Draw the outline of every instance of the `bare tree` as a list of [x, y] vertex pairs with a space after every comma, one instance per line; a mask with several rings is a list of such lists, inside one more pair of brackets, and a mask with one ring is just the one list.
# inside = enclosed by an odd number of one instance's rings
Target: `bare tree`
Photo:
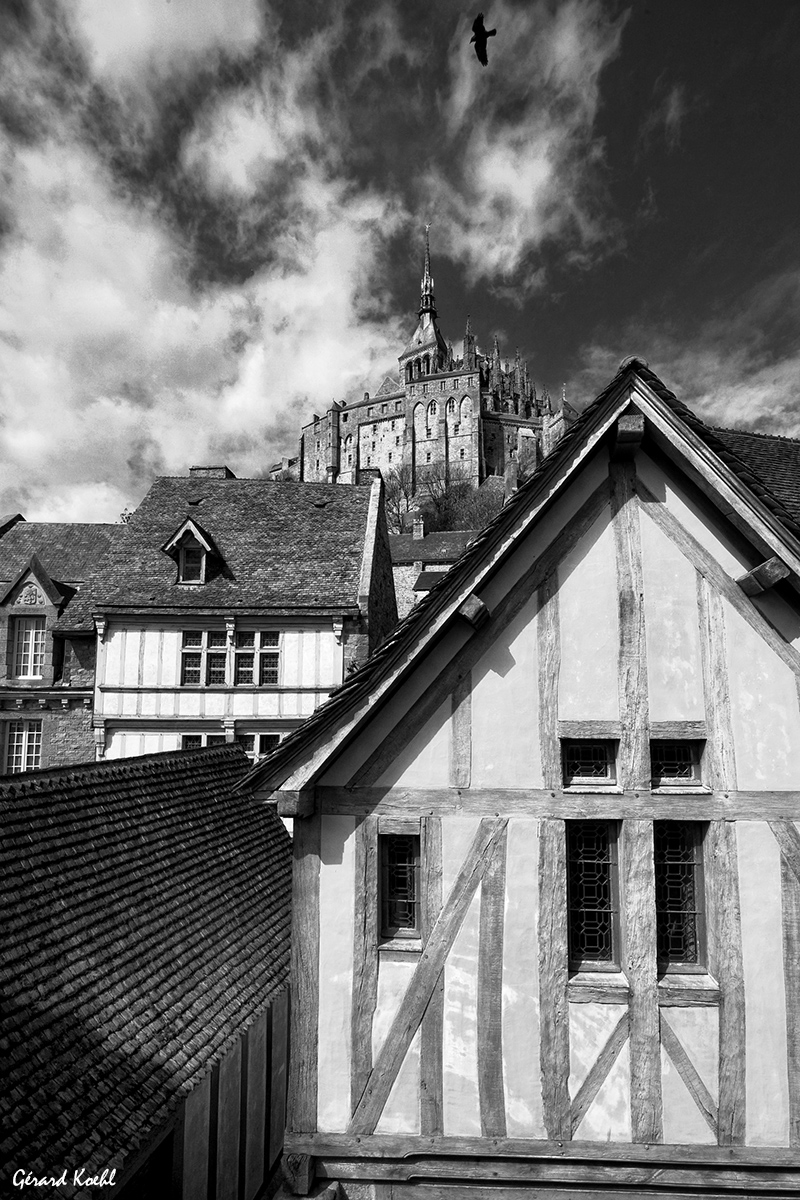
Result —
[[404, 531], [404, 520], [413, 507], [414, 496], [413, 477], [413, 472], [410, 464], [405, 463], [384, 473], [386, 515], [390, 532], [399, 534]]

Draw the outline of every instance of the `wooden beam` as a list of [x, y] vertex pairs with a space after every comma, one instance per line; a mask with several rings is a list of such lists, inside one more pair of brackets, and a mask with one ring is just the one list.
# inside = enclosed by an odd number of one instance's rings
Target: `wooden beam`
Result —
[[458, 615], [463, 618], [476, 630], [483, 626], [489, 619], [491, 614], [485, 603], [472, 592], [461, 605], [458, 610]]
[[309, 789], [278, 791], [272, 794], [273, 799], [277, 799], [278, 814], [283, 817], [302, 818], [310, 816], [314, 811], [314, 789]]
[[574, 1136], [582, 1120], [601, 1088], [629, 1036], [629, 1012], [624, 1012], [578, 1090], [572, 1102], [570, 1115], [572, 1136]]
[[[621, 725], [620, 721], [596, 720], [559, 720], [558, 725], [558, 735], [560, 739], [580, 739], [619, 740], [621, 736]], [[676, 720], [672, 721], [650, 721], [651, 739], [704, 739], [707, 735], [707, 726], [705, 720]]]
[[537, 623], [538, 677], [539, 703], [539, 737], [543, 784], [550, 788], [561, 788], [563, 784], [563, 775], [558, 722], [558, 694], [561, 653], [557, 572], [555, 570], [540, 586], [538, 596], [539, 609]]
[[637, 481], [637, 493], [641, 501], [641, 509], [678, 547], [717, 592], [721, 594], [766, 643], [796, 674], [800, 674], [800, 654], [786, 642], [707, 550], [693, 537], [668, 509], [666, 505], [657, 500], [641, 481]]
[[634, 463], [610, 463], [612, 525], [616, 556], [619, 628], [618, 686], [621, 732], [618, 756], [619, 778], [622, 788], [649, 788], [651, 778], [647, 662], [641, 541], [637, 500], [635, 491], [636, 477]]
[[788, 1087], [789, 1098], [789, 1142], [792, 1147], [800, 1146], [800, 881], [782, 856], [781, 868], [782, 924], [784, 988], [786, 999]]
[[623, 964], [630, 983], [630, 1056], [632, 1141], [645, 1143], [663, 1140], [663, 1135], [657, 975], [656, 970], [656, 925], [653, 826], [651, 821], [630, 818], [622, 824], [621, 851], [623, 947]]
[[471, 711], [472, 675], [469, 671], [454, 688], [451, 698], [451, 708], [450, 770], [449, 775], [450, 787], [469, 788], [471, 781], [472, 743], [472, 715]]
[[743, 1145], [746, 1133], [746, 1067], [745, 1000], [736, 836], [734, 823], [718, 819], [710, 822], [704, 843], [705, 895], [709, 948], [708, 959], [709, 971], [719, 984], [721, 995], [719, 1030], [718, 1138], [721, 1146]]
[[459, 790], [402, 787], [354, 789], [331, 787], [321, 789], [320, 803], [325, 814], [360, 816], [372, 813], [404, 819], [407, 832], [409, 823], [427, 814], [493, 816], [502, 814], [544, 818], [624, 820], [633, 817], [698, 821], [783, 819], [800, 821], [800, 791], [708, 790], [702, 788], [695, 792], [644, 789], [624, 792], [612, 788], [600, 789], [592, 793], [550, 788], [531, 789], [477, 788]]
[[293, 833], [292, 927], [291, 948], [291, 1049], [288, 1127], [294, 1131], [306, 1133], [316, 1130], [317, 1121], [319, 966], [319, 882], [321, 818], [317, 815], [296, 823]]
[[697, 599], [700, 635], [701, 663], [703, 681], [704, 707], [708, 732], [703, 761], [703, 777], [710, 787], [717, 789], [732, 789], [736, 787], [735, 743], [733, 737], [725, 622], [721, 594], [711, 586], [707, 578], [698, 572], [697, 579]]
[[363, 1135], [373, 1133], [400, 1068], [425, 1011], [473, 896], [507, 823], [506, 819], [483, 819], [438, 919], [431, 932], [406, 991], [403, 1003], [396, 1014], [379, 1054], [349, 1127], [349, 1132]]
[[614, 428], [614, 435], [611, 450], [611, 458], [613, 462], [623, 462], [632, 460], [640, 446], [644, 436], [645, 428], [645, 419], [643, 414], [639, 412], [623, 413], [618, 419]]
[[718, 1119], [717, 1106], [677, 1035], [662, 1010], [660, 1017], [661, 1043], [715, 1137], [718, 1137]]
[[773, 556], [752, 570], [739, 577], [735, 581], [744, 593], [749, 596], [756, 595], [768, 590], [781, 580], [787, 578], [791, 573], [789, 567], [777, 556]]
[[609, 484], [600, 485], [495, 608], [489, 621], [461, 650], [439, 674], [426, 691], [353, 776], [350, 786], [359, 787], [374, 784], [448, 698], [462, 679], [471, 671], [492, 643], [521, 611], [563, 557], [568, 553], [606, 508], [609, 500]]
[[485, 1137], [505, 1137], [506, 1123], [503, 1065], [502, 1010], [504, 919], [506, 873], [507, 829], [504, 829], [497, 842], [494, 853], [484, 873], [481, 885], [477, 997], [478, 1062], [478, 1082], [481, 1129]]
[[568, 982], [568, 939], [566, 877], [566, 840], [564, 820], [544, 818], [540, 823], [538, 950], [539, 958], [540, 1026], [540, 1060], [544, 1125], [549, 1138], [558, 1141], [571, 1138], [570, 1102], [568, 1084], [570, 1072]]
[[768, 822], [780, 849], [783, 860], [795, 878], [800, 882], [800, 833], [793, 822], [789, 820]]
[[355, 898], [353, 966], [353, 994], [351, 1016], [351, 1112], [355, 1112], [372, 1069], [372, 1028], [377, 999], [378, 977], [378, 817], [369, 815], [362, 818], [356, 826], [355, 857]]
[[[420, 1039], [420, 1129], [423, 1134], [443, 1134], [443, 1048], [444, 1026], [444, 976], [442, 971], [439, 976], [422, 1019]], [[426, 944], [441, 914], [442, 902], [442, 841], [441, 818], [437, 816], [425, 816], [422, 825], [422, 937]]]

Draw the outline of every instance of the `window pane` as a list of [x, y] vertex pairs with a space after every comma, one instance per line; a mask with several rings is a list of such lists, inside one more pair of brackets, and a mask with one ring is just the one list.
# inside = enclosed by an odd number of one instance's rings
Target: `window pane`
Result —
[[576, 780], [609, 781], [614, 778], [612, 744], [604, 741], [590, 741], [565, 741], [562, 746], [563, 770], [564, 782], [567, 787]]
[[383, 936], [390, 936], [399, 932], [414, 933], [419, 931], [418, 909], [419, 902], [418, 887], [419, 838], [413, 835], [386, 835], [381, 838], [381, 932]]
[[207, 635], [207, 644], [209, 648], [226, 648], [227, 644], [227, 635], [225, 631], [209, 631]]
[[202, 632], [198, 630], [191, 630], [189, 631], [184, 631], [182, 635], [182, 643], [183, 647], [202, 647]]
[[184, 653], [182, 656], [181, 685], [199, 685], [201, 681], [201, 655], [198, 653]]
[[15, 675], [21, 677], [41, 677], [43, 673], [45, 638], [45, 618], [20, 618], [16, 620]]
[[254, 753], [255, 745], [255, 734], [238, 734], [236, 737], [236, 742], [244, 749], [246, 753], [251, 755]]
[[700, 913], [698, 907], [698, 882], [700, 842], [699, 831], [695, 824], [682, 822], [661, 821], [654, 823], [654, 843], [657, 929], [657, 959], [663, 963], [696, 963], [700, 962], [698, 931]]
[[38, 769], [41, 765], [42, 721], [10, 722], [7, 728], [6, 767], [7, 771], [13, 773]]
[[262, 648], [271, 647], [278, 647], [280, 634], [275, 631], [269, 631], [260, 633], [260, 645]]
[[280, 734], [275, 733], [259, 734], [259, 754], [267, 754], [280, 743]]
[[608, 822], [567, 822], [569, 934], [569, 956], [571, 964], [577, 965], [583, 962], [601, 962], [610, 963], [616, 961], [615, 932], [617, 913], [616, 892], [616, 846], [614, 834]]
[[239, 632], [236, 636], [236, 646], [240, 649], [255, 649], [255, 632]]
[[220, 744], [224, 744], [226, 742], [226, 738], [224, 734], [209, 734], [206, 739], [206, 743], [208, 746]]
[[249, 654], [236, 654], [235, 659], [235, 684], [240, 685], [252, 684], [254, 682], [253, 673], [254, 668], [253, 657], [253, 653]]
[[183, 735], [181, 739], [181, 748], [185, 750], [202, 747], [202, 736], [198, 734], [196, 735]]
[[278, 684], [279, 678], [279, 655], [271, 653], [262, 653], [260, 656], [260, 669], [259, 682], [261, 686], [274, 686]]
[[186, 582], [198, 582], [202, 580], [204, 553], [203, 548], [186, 545], [181, 552], [182, 568], [181, 579]]
[[662, 782], [668, 784], [672, 782], [690, 781], [699, 778], [699, 745], [689, 741], [651, 741], [651, 772], [654, 783]]
[[207, 656], [206, 683], [209, 685], [216, 685], [225, 684], [226, 680], [226, 655], [222, 654], [210, 653]]

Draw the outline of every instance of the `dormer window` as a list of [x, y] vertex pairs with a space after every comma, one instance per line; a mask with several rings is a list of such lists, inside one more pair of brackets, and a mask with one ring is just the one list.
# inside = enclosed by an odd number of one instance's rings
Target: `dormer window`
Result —
[[186, 537], [180, 545], [179, 560], [179, 582], [186, 583], [204, 583], [206, 574], [206, 550], [192, 535]]

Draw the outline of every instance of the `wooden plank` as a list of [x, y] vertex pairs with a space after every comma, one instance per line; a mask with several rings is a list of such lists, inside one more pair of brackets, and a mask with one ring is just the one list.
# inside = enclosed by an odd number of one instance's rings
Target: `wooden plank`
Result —
[[[577, 1190], [573, 1187], [562, 1187], [547, 1185], [547, 1190], [532, 1192], [526, 1188], [522, 1192], [516, 1183], [509, 1186], [472, 1184], [469, 1188], [469, 1200], [531, 1200], [534, 1195], [540, 1200], [610, 1200], [617, 1195], [604, 1187], [598, 1189], [586, 1184]], [[417, 1184], [399, 1182], [391, 1185], [391, 1200], [460, 1200], [464, 1195], [463, 1185], [459, 1183], [436, 1182], [426, 1183], [423, 1192]], [[624, 1193], [625, 1200], [652, 1200], [655, 1194], [651, 1189], [627, 1188]], [[668, 1191], [669, 1200], [699, 1200], [697, 1192], [693, 1186], [691, 1191]], [[707, 1200], [728, 1200], [720, 1191], [709, 1191], [705, 1186], [702, 1195]], [[705, 1185], [702, 1178], [699, 1185]]]
[[265, 1133], [268, 1118], [267, 1067], [268, 1015], [266, 1009], [247, 1031], [246, 1048], [246, 1092], [244, 1109], [245, 1123], [243, 1182], [243, 1200], [252, 1200], [264, 1184], [265, 1177]]
[[209, 1188], [210, 1105], [212, 1076], [210, 1071], [186, 1098], [184, 1110], [183, 1145], [183, 1200], [206, 1200]]
[[268, 1135], [267, 1172], [271, 1171], [282, 1154], [286, 1121], [288, 1053], [289, 1045], [290, 996], [288, 989], [276, 995], [271, 1005], [269, 1028], [269, 1063], [270, 1077], [269, 1084], [270, 1102]]
[[369, 786], [377, 780], [420, 731], [477, 663], [488, 648], [519, 613], [563, 558], [597, 520], [609, 502], [610, 488], [605, 481], [594, 492], [495, 608], [490, 619], [463, 647], [455, 658], [441, 672], [411, 709], [353, 776], [351, 783], [354, 787]]
[[566, 840], [564, 820], [543, 819], [540, 825], [539, 892], [539, 924], [538, 933], [540, 1012], [540, 1057], [544, 1125], [549, 1138], [557, 1141], [571, 1138], [570, 1103], [568, 1084], [570, 1069], [569, 1040], [569, 1017], [567, 993], [568, 934], [566, 884]]
[[655, 879], [652, 822], [639, 819], [629, 819], [623, 823], [621, 839], [622, 908], [624, 967], [631, 985], [630, 1024], [631, 1127], [633, 1142], [661, 1141], [663, 1136], [658, 998], [655, 949], [656, 939]]
[[477, 999], [478, 1059], [478, 1087], [482, 1134], [488, 1137], [505, 1137], [506, 1123], [503, 1066], [502, 1007], [504, 918], [506, 878], [507, 829], [504, 829], [484, 873], [481, 886]]
[[636, 1164], [731, 1168], [800, 1171], [800, 1150], [786, 1147], [700, 1144], [668, 1145], [661, 1143], [644, 1144], [579, 1140], [539, 1140], [527, 1138], [492, 1138], [461, 1136], [427, 1136], [416, 1134], [388, 1134], [365, 1136], [343, 1133], [298, 1134], [288, 1133], [287, 1152], [304, 1152], [320, 1158], [387, 1159], [425, 1155], [438, 1157], [499, 1159], [516, 1157], [541, 1161], [584, 1161], [602, 1165]]
[[696, 988], [672, 984], [665, 986], [663, 980], [659, 983], [658, 1000], [660, 1008], [669, 1007], [711, 1007], [715, 1008], [719, 1007], [721, 999], [721, 993], [718, 987], [710, 987]]
[[216, 1200], [237, 1200], [239, 1191], [239, 1161], [241, 1110], [242, 1039], [240, 1037], [233, 1045], [219, 1064], [216, 1182]]
[[618, 683], [621, 729], [618, 757], [619, 782], [624, 789], [649, 788], [651, 775], [649, 741], [648, 688], [642, 556], [638, 509], [635, 488], [636, 481], [635, 466], [632, 462], [610, 464], [612, 526], [615, 546], [618, 596], [619, 636]]
[[800, 882], [800, 833], [792, 821], [780, 821], [774, 820], [769, 822], [771, 829], [780, 849], [782, 858], [792, 875]]
[[726, 821], [711, 821], [708, 827], [704, 845], [706, 887], [705, 892], [709, 948], [708, 959], [709, 971], [719, 984], [721, 996], [719, 1026], [718, 1137], [720, 1145], [743, 1145], [746, 1132], [746, 1078], [745, 1001], [736, 837], [734, 823]]
[[710, 586], [707, 577], [697, 574], [697, 598], [700, 633], [701, 663], [707, 731], [707, 738], [703, 761], [703, 776], [706, 783], [714, 789], [736, 789], [735, 746], [732, 727], [729, 678], [724, 615], [721, 595]]
[[296, 821], [293, 833], [293, 877], [292, 886], [291, 1045], [289, 1105], [289, 1127], [299, 1132], [311, 1132], [316, 1129], [317, 1117], [318, 1040], [319, 970], [319, 882], [321, 818], [316, 815]]
[[757, 595], [769, 589], [781, 580], [786, 578], [791, 574], [790, 569], [778, 556], [773, 556], [750, 571], [739, 577], [735, 581], [745, 594], [749, 596]]
[[707, 578], [714, 589], [725, 598], [770, 647], [796, 674], [800, 673], [800, 654], [785, 641], [713, 557], [685, 528], [664, 505], [656, 499], [642, 483], [637, 481], [637, 493], [642, 502], [641, 508], [681, 550], [703, 576]]
[[472, 749], [472, 724], [471, 703], [472, 677], [469, 671], [457, 684], [452, 693], [452, 698], [449, 780], [451, 788], [469, 788], [471, 781]]
[[267, 798], [277, 800], [277, 809], [280, 816], [296, 818], [305, 818], [314, 813], [314, 790], [310, 788], [298, 790], [280, 790], [271, 794]]
[[539, 736], [543, 783], [545, 787], [561, 789], [563, 778], [558, 722], [558, 692], [561, 654], [557, 572], [553, 572], [542, 584], [539, 590], [539, 609], [537, 621], [539, 707]]
[[372, 1034], [378, 987], [378, 934], [379, 928], [378, 905], [378, 817], [369, 815], [362, 818], [356, 826], [355, 857], [355, 889], [353, 972], [353, 992], [351, 1016], [351, 1078], [350, 1082], [351, 1112], [355, 1112], [372, 1069]]
[[662, 1011], [660, 1017], [661, 1043], [695, 1102], [714, 1136], [718, 1137], [718, 1119], [717, 1106], [677, 1035]]
[[627, 979], [623, 985], [616, 983], [603, 983], [599, 981], [588, 982], [574, 976], [568, 981], [568, 998], [570, 1003], [593, 1003], [628, 1004], [630, 996], [630, 990]]
[[551, 788], [529, 789], [477, 788], [462, 790], [405, 787], [350, 789], [338, 787], [321, 788], [321, 804], [326, 814], [345, 814], [358, 817], [370, 813], [402, 816], [408, 821], [433, 813], [440, 815], [520, 815], [543, 818], [624, 820], [633, 817], [706, 821], [743, 819], [758, 820], [771, 819], [800, 820], [800, 791], [704, 790], [693, 792], [661, 790], [653, 793], [648, 789], [624, 792], [609, 788], [591, 793]]
[[[621, 733], [621, 726], [619, 721], [609, 720], [558, 720], [557, 730], [559, 739], [599, 739], [606, 740], [610, 739], [619, 740]], [[591, 699], [587, 699], [587, 704], [591, 703]]]
[[800, 882], [783, 857], [781, 863], [781, 881], [784, 983], [786, 999], [787, 1039], [787, 1060], [789, 1103], [789, 1140], [791, 1146], [800, 1146]]
[[473, 896], [507, 823], [506, 819], [483, 819], [446, 901], [425, 945], [401, 1005], [389, 1030], [347, 1132], [364, 1135], [373, 1133], [402, 1063], [428, 1004]]
[[[422, 1134], [443, 1134], [443, 1048], [444, 1026], [444, 976], [442, 972], [435, 985], [429, 1002], [422, 1019], [420, 1039], [420, 1126]], [[422, 926], [423, 944], [427, 942], [440, 916], [442, 905], [442, 841], [441, 818], [427, 815], [422, 822]]]
[[572, 1101], [570, 1114], [571, 1130], [573, 1136], [606, 1079], [629, 1036], [629, 1015], [626, 1011], [621, 1017], [585, 1078]]

